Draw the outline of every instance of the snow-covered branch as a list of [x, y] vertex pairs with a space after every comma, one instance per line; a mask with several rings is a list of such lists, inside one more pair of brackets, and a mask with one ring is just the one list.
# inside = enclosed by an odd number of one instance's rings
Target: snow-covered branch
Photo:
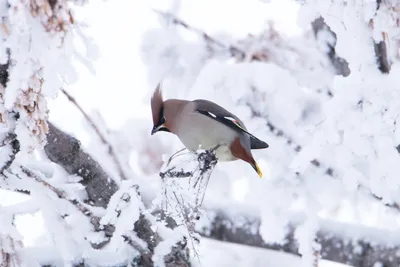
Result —
[[[132, 235], [127, 237], [124, 231], [118, 236], [118, 225], [116, 225], [112, 218], [120, 218], [122, 210], [118, 207], [120, 201], [125, 203], [132, 202], [132, 194], [123, 194], [124, 189], [119, 189], [115, 182], [111, 179], [94, 159], [82, 149], [80, 143], [77, 139], [62, 131], [49, 122], [49, 127], [48, 142], [44, 149], [49, 159], [63, 167], [68, 173], [82, 177], [81, 183], [85, 186], [89, 202], [93, 205], [103, 207], [116, 214], [103, 217], [102, 221], [91, 221], [98, 228], [102, 228], [99, 226], [107, 226], [106, 235], [108, 241], [101, 243], [100, 248], [109, 242], [116, 242], [122, 238], [128, 244], [136, 249], [138, 242], [148, 249], [141, 248], [139, 251], [146, 252], [140, 257], [141, 266], [152, 266], [154, 258], [149, 258], [149, 253], [153, 256], [158, 245], [164, 242], [163, 236], [153, 230], [152, 225], [155, 224], [155, 218], [150, 214], [146, 214], [145, 209], [140, 207], [141, 200], [136, 200], [136, 204], [135, 209], [139, 208], [141, 213], [132, 227]], [[188, 262], [188, 251], [185, 250], [187, 244], [180, 243], [173, 247], [171, 252], [166, 254], [164, 258], [166, 266], [176, 266], [177, 262]], [[133, 214], [133, 208], [125, 213], [127, 214]], [[158, 228], [164, 228], [160, 224]], [[136, 238], [134, 243], [132, 237]], [[180, 266], [191, 266], [189, 264]], [[135, 191], [139, 189], [135, 186]]]
[[79, 141], [70, 135], [65, 133], [49, 122], [49, 133], [47, 137], [48, 141], [44, 149], [49, 159], [60, 165], [69, 173], [78, 175], [83, 178], [81, 182], [86, 188], [89, 202], [95, 206], [106, 207], [112, 195], [118, 190], [118, 186], [116, 184], [103, 170], [98, 163], [94, 160], [85, 152], [83, 150]]
[[67, 97], [69, 101], [77, 107], [88, 122], [95, 131], [104, 145], [105, 145], [118, 171], [118, 173], [122, 180], [127, 180], [128, 178], [124, 171], [121, 163], [115, 150], [113, 146], [107, 139], [97, 126], [95, 122], [92, 119], [84, 110], [78, 103], [75, 98], [64, 89], [62, 89], [63, 94]]
[[[321, 220], [319, 222], [321, 229], [317, 234], [317, 240], [321, 246], [320, 256], [324, 259], [353, 266], [373, 266], [377, 261], [386, 267], [392, 267], [399, 266], [400, 262], [400, 258], [399, 253], [400, 249], [399, 236], [397, 232], [392, 231], [380, 230], [362, 226]], [[201, 227], [198, 230], [202, 236], [218, 240], [281, 251], [293, 254], [298, 255], [298, 244], [295, 238], [296, 227], [304, 220], [299, 216], [295, 216], [287, 228], [284, 244], [269, 244], [264, 241], [259, 231], [260, 227], [261, 221], [258, 217], [250, 214], [229, 212], [220, 210], [207, 210], [207, 214], [211, 221], [206, 223]]]
[[[329, 27], [324, 21], [322, 17], [318, 18], [311, 23], [314, 33], [316, 40], [321, 39], [321, 40], [327, 48], [327, 54], [336, 71], [336, 74], [341, 75], [345, 77], [350, 74], [350, 70], [346, 61], [342, 58], [338, 57], [335, 51], [336, 41], [336, 35]], [[326, 35], [330, 36], [332, 38], [326, 38]]]
[[[400, 265], [399, 249], [400, 245], [395, 242], [396, 237], [393, 232], [358, 226], [334, 222], [320, 221], [321, 230], [317, 234], [317, 239], [321, 246], [320, 256], [324, 259], [356, 266], [369, 266], [373, 263], [380, 262], [389, 267]], [[298, 256], [298, 244], [294, 236], [296, 227], [304, 220], [296, 216], [289, 225], [284, 244], [269, 244], [264, 241], [259, 231], [261, 220], [256, 215], [235, 213], [205, 207], [207, 218], [211, 218], [209, 222], [201, 224], [197, 230], [202, 236], [224, 241], [276, 250], [281, 250]], [[50, 124], [50, 133], [53, 137], [45, 147], [46, 152], [53, 161], [61, 165], [69, 172], [79, 170], [79, 163], [85, 171], [80, 174], [87, 180], [87, 173], [104, 173], [100, 166], [86, 153], [80, 147], [75, 145], [77, 140]], [[148, 221], [139, 219], [135, 225], [135, 229], [141, 239], [147, 240], [153, 235]], [[99, 175], [88, 178], [98, 182], [95, 187], [94, 182], [86, 185], [87, 190], [95, 195], [100, 193], [99, 188], [107, 188], [108, 180]], [[73, 161], [59, 157], [54, 157], [51, 151], [74, 151], [73, 155], [79, 157], [81, 161]], [[124, 237], [131, 246], [138, 246], [128, 237]], [[391, 243], [383, 239], [390, 237]], [[58, 142], [51, 142], [57, 137]], [[110, 194], [106, 192], [105, 197]], [[106, 186], [100, 184], [104, 182]]]

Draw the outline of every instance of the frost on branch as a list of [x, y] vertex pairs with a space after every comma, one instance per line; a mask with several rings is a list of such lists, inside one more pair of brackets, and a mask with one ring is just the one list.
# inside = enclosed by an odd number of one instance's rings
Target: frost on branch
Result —
[[[361, 225], [341, 223], [328, 220], [304, 221], [308, 219], [300, 214], [294, 214], [284, 234], [284, 244], [279, 244], [265, 241], [264, 234], [260, 231], [265, 231], [265, 227], [260, 227], [263, 222], [260, 217], [251, 213], [252, 207], [246, 204], [243, 208], [235, 204], [235, 209], [230, 208], [216, 209], [207, 205], [203, 206], [203, 215], [195, 229], [201, 236], [215, 239], [226, 242], [230, 242], [281, 251], [298, 255], [298, 243], [295, 234], [298, 224], [305, 223], [296, 234], [305, 242], [315, 233], [315, 222], [320, 226], [317, 235], [317, 240], [321, 245], [320, 256], [325, 259], [355, 266], [372, 266], [374, 262], [379, 261], [390, 267], [398, 266], [400, 260], [398, 255], [400, 244], [398, 244], [398, 233], [394, 231], [379, 230], [371, 227], [359, 227]], [[161, 234], [176, 238], [188, 233], [186, 226], [180, 227], [174, 232], [163, 230], [155, 234], [153, 230], [155, 224], [160, 230], [163, 225], [155, 223], [153, 219], [145, 213], [140, 216], [134, 227], [138, 237], [146, 241], [148, 247], [129, 234], [123, 235], [123, 239], [141, 254], [142, 263], [151, 261], [154, 249], [160, 240]], [[112, 205], [106, 212], [113, 216], [131, 211], [126, 209], [129, 198], [126, 191], [135, 192], [136, 188], [130, 187], [130, 183], [125, 183], [112, 199]], [[172, 249], [171, 254], [167, 255], [167, 259], [187, 259], [181, 255], [187, 247], [181, 247], [185, 245], [185, 240], [180, 240], [175, 246], [166, 246]], [[70, 146], [73, 151], [74, 144], [70, 142], [49, 142], [46, 147], [51, 146], [54, 151], [56, 147]], [[93, 172], [102, 173], [100, 165], [88, 164], [83, 160], [79, 163]], [[111, 224], [107, 224], [108, 220], [104, 220], [105, 235], [111, 237], [115, 229]], [[98, 178], [100, 183], [99, 188], [107, 189], [107, 179]], [[68, 165], [74, 163], [70, 161], [62, 162], [60, 158], [54, 158], [58, 163], [62, 163], [64, 167], [69, 170]], [[311, 247], [315, 254], [318, 250], [318, 245], [313, 242]], [[80, 158], [93, 162], [89, 155], [85, 153], [86, 157]], [[269, 201], [267, 205], [273, 207], [273, 201]], [[95, 228], [101, 229], [100, 221], [94, 224], [100, 226]], [[389, 243], [385, 244], [387, 237], [391, 237]], [[83, 153], [81, 146], [76, 153]], [[89, 172], [84, 172], [82, 177], [86, 177]], [[236, 212], [236, 208], [245, 212]], [[95, 254], [102, 260], [101, 255]], [[51, 133], [54, 128], [49, 128]], [[60, 140], [67, 140], [65, 137]], [[115, 240], [120, 241], [116, 236]], [[279, 196], [280, 192], [274, 196]], [[146, 204], [151, 206], [151, 202]], [[132, 216], [128, 214], [123, 216]]]
[[0, 206], [0, 223], [2, 226], [0, 230], [0, 266], [21, 267], [28, 263], [25, 260], [18, 251], [23, 247], [22, 240], [22, 236], [18, 232], [13, 224], [14, 218], [14, 214], [10, 213], [5, 210]]
[[[2, 31], [0, 31], [0, 63], [5, 65], [8, 72], [3, 84], [4, 88], [0, 91], [0, 129], [4, 131], [15, 132], [21, 145], [21, 151], [30, 152], [37, 148], [43, 148], [48, 130], [47, 120], [48, 116], [47, 102], [46, 98], [54, 98], [65, 82], [75, 82], [76, 74], [71, 64], [78, 54], [73, 43], [75, 36], [83, 36], [78, 24], [74, 20], [73, 12], [76, 7], [73, 2], [65, 0], [53, 1], [28, 0], [30, 1], [11, 1], [8, 8], [4, 7], [0, 10], [3, 18]], [[11, 121], [7, 120], [7, 113], [17, 114]]]
[[180, 262], [184, 266], [191, 266], [187, 262], [189, 258], [189, 253], [186, 249], [186, 244], [181, 234], [167, 231], [164, 225], [156, 220], [143, 205], [138, 186], [131, 181], [124, 181], [118, 186], [94, 159], [81, 148], [80, 142], [50, 123], [48, 142], [45, 147], [45, 152], [51, 160], [64, 168], [70, 174], [83, 178], [78, 182], [84, 185], [86, 193], [85, 198], [85, 207], [89, 208], [92, 212], [89, 220], [94, 229], [87, 239], [91, 241], [91, 246], [108, 255], [107, 261], [102, 257], [95, 261], [95, 257], [99, 257], [99, 253], [94, 253], [92, 258], [87, 258], [83, 261], [89, 264], [93, 262], [115, 266], [119, 264], [131, 262], [140, 266], [153, 266], [154, 262], [162, 266], [174, 266]]
[[[306, 1], [300, 5], [298, 23], [305, 31], [297, 37], [288, 37], [274, 29], [273, 24], [244, 38], [237, 39], [199, 29], [192, 18], [185, 16], [184, 8], [173, 13], [158, 12], [168, 23], [169, 35], [160, 29], [158, 39], [152, 30], [153, 51], [170, 51], [190, 44], [179, 33], [182, 28], [198, 36], [197, 44], [190, 40], [192, 47], [200, 46], [191, 54], [202, 55], [207, 48], [209, 58], [200, 60], [193, 56], [193, 66], [202, 66], [193, 84], [184, 88], [172, 76], [168, 90], [187, 99], [206, 98], [218, 103], [242, 118], [248, 128], [270, 141], [272, 145], [268, 151], [258, 153], [265, 164], [271, 167], [270, 179], [254, 182], [245, 171], [241, 172], [240, 168], [218, 167], [219, 176], [227, 179], [222, 182], [215, 182], [215, 188], [233, 186], [241, 175], [248, 189], [242, 200], [260, 216], [259, 231], [263, 242], [276, 243], [281, 245], [299, 243], [292, 252], [301, 253], [307, 265], [320, 257], [330, 258], [334, 250], [320, 233], [322, 226], [316, 222], [321, 217], [337, 220], [348, 220], [361, 227], [368, 223], [377, 228], [397, 229], [399, 213], [398, 149], [399, 145], [399, 89], [399, 16], [398, 1]], [[345, 258], [334, 257], [336, 261], [362, 266], [365, 262], [361, 257], [368, 254], [368, 266], [381, 262], [388, 266], [398, 266], [397, 247], [389, 253], [380, 253], [380, 247], [360, 241], [361, 246], [345, 246], [344, 250], [352, 251]], [[150, 79], [158, 79], [157, 70], [167, 68], [161, 60], [146, 61]], [[295, 210], [303, 212], [306, 217], [304, 225], [293, 225], [289, 214]], [[235, 229], [229, 228], [233, 221], [227, 219], [223, 228], [236, 240]], [[170, 53], [170, 61], [180, 62], [185, 57], [180, 53]], [[194, 76], [193, 71], [179, 73], [182, 81]], [[226, 238], [212, 228], [210, 235], [220, 239]], [[222, 198], [215, 193], [208, 196], [217, 198], [214, 205]], [[285, 228], [291, 224], [290, 236], [285, 234]], [[391, 240], [382, 242], [390, 247]], [[343, 244], [347, 244], [349, 238], [343, 238]], [[143, 50], [146, 58], [149, 51]]]
[[195, 249], [195, 243], [198, 243], [199, 238], [195, 231], [195, 224], [202, 214], [202, 206], [211, 174], [217, 162], [214, 149], [207, 150], [199, 150], [195, 153], [187, 152], [185, 148], [171, 156], [161, 169], [160, 174], [162, 181], [161, 196], [157, 198], [155, 207], [162, 211], [162, 215], [174, 220], [174, 224], [183, 228], [192, 242], [192, 249]]

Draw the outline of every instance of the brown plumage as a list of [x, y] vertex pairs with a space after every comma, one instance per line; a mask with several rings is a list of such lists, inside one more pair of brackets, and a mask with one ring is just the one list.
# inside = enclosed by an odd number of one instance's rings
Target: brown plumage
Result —
[[160, 83], [152, 95], [151, 102], [152, 113], [154, 126], [151, 133], [153, 134], [159, 131], [165, 131], [170, 132], [178, 136], [182, 142], [189, 150], [194, 151], [200, 149], [211, 149], [220, 145], [216, 151], [216, 155], [219, 161], [231, 161], [239, 159], [249, 163], [262, 178], [262, 174], [251, 152], [251, 149], [261, 149], [268, 148], [269, 145], [248, 132], [244, 124], [238, 117], [216, 104], [210, 101], [200, 99], [191, 101], [176, 99], [163, 100]]

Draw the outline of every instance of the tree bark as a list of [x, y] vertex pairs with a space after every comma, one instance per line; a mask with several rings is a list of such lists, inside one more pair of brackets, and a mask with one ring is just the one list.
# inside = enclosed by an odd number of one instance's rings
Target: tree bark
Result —
[[77, 175], [83, 178], [81, 182], [85, 187], [89, 198], [89, 202], [95, 206], [106, 207], [112, 195], [118, 190], [118, 186], [116, 184], [94, 159], [81, 148], [81, 143], [75, 138], [59, 129], [48, 121], [49, 128], [49, 132], [47, 136], [47, 143], [44, 148], [45, 152], [51, 161], [55, 162], [64, 168], [68, 173]]

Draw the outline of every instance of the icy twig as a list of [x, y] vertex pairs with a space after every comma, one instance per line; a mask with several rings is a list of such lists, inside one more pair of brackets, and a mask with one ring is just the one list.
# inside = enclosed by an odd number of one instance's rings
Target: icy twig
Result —
[[98, 126], [96, 124], [84, 110], [77, 102], [75, 98], [71, 95], [64, 89], [60, 89], [63, 93], [68, 99], [68, 100], [76, 106], [95, 131], [104, 145], [106, 146], [111, 157], [115, 165], [122, 180], [128, 180], [128, 178], [124, 171], [121, 163], [112, 144], [110, 143], [100, 130]]
[[[175, 220], [176, 224], [185, 226], [187, 233], [192, 245], [192, 248], [198, 258], [198, 254], [194, 244], [199, 242], [199, 238], [195, 230], [196, 221], [200, 218], [201, 208], [212, 171], [217, 163], [217, 159], [215, 155], [215, 151], [219, 146], [214, 148], [209, 150], [199, 151], [195, 153], [189, 153], [189, 159], [185, 161], [190, 166], [184, 166], [182, 161], [175, 163], [173, 159], [176, 161], [177, 157], [175, 157], [176, 153], [172, 155], [164, 166], [167, 170], [159, 172], [162, 180], [161, 210], [169, 217]], [[180, 171], [176, 171], [177, 165], [180, 165]]]

